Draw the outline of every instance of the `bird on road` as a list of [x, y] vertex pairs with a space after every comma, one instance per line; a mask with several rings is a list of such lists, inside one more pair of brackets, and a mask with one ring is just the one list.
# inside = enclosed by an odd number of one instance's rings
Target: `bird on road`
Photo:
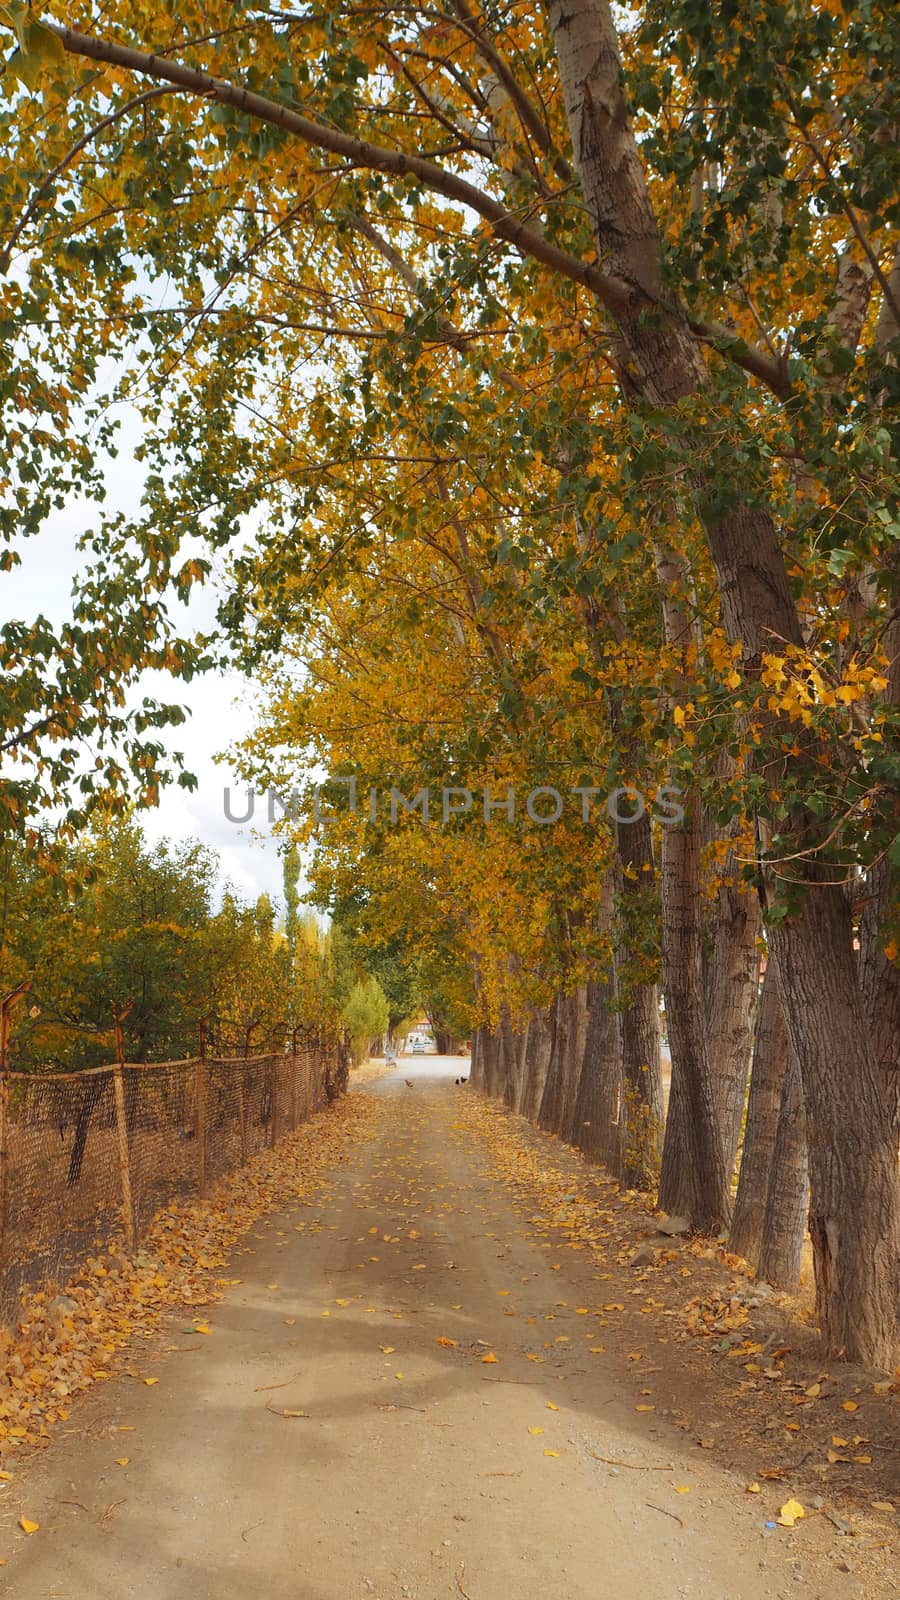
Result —
[[412, 1080], [408, 1079], [404, 1079], [405, 1084], [408, 1088], [412, 1089], [414, 1085]]

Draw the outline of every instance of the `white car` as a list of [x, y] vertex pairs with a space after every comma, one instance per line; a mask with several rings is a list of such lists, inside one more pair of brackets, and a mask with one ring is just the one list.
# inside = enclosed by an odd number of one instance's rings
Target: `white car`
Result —
[[421, 1039], [417, 1039], [413, 1042], [412, 1049], [412, 1054], [417, 1055], [424, 1054], [426, 1048], [424, 1043]]

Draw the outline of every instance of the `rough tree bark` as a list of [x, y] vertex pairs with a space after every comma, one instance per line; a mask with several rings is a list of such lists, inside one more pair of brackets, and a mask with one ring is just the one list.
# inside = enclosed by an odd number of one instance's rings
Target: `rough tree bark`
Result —
[[576, 1099], [572, 1143], [591, 1161], [603, 1165], [614, 1177], [621, 1178], [624, 1158], [623, 1079], [618, 1020], [614, 1010], [614, 984], [611, 973], [606, 980], [590, 982], [587, 994], [588, 1016], [584, 1056]]
[[755, 1036], [746, 1127], [728, 1249], [748, 1260], [755, 1268], [758, 1263], [780, 1108], [788, 1061], [788, 1043], [778, 995], [775, 970], [770, 962], [764, 976]]
[[663, 829], [662, 891], [663, 907], [663, 984], [672, 1068], [672, 1083], [663, 1149], [659, 1202], [663, 1210], [687, 1217], [698, 1232], [715, 1232], [725, 1226], [730, 1216], [729, 1188], [710, 1067], [703, 971], [700, 862], [701, 831], [699, 800], [688, 796], [684, 823]]
[[799, 1067], [791, 1056], [785, 1076], [770, 1172], [756, 1276], [780, 1289], [793, 1290], [799, 1283], [809, 1184], [804, 1109]]
[[657, 1178], [662, 1140], [663, 1104], [660, 1052], [659, 993], [657, 984], [637, 979], [635, 971], [645, 960], [635, 949], [647, 915], [646, 895], [653, 878], [652, 835], [647, 812], [634, 821], [615, 822], [617, 904], [614, 961], [618, 1022], [619, 1050], [623, 1074], [621, 1164], [616, 1174], [627, 1187], [646, 1190], [654, 1188]]
[[758, 896], [737, 885], [738, 864], [733, 851], [720, 868], [722, 880], [717, 890], [712, 919], [712, 951], [706, 975], [706, 1007], [711, 1079], [724, 1155], [726, 1173], [731, 1183], [740, 1136], [756, 1021], [760, 958], [757, 943], [760, 920]]
[[541, 1128], [567, 1138], [572, 1125], [577, 1087], [584, 1051], [587, 1015], [586, 985], [578, 985], [574, 991], [558, 995], [555, 1002], [555, 1019], [552, 1048], [546, 1081], [537, 1121]]
[[513, 1026], [508, 1016], [504, 1016], [500, 1028], [501, 1051], [501, 1079], [499, 1091], [507, 1106], [514, 1111], [518, 1111], [522, 1096], [527, 1036], [526, 1031]]
[[554, 1008], [546, 1008], [533, 1013], [528, 1022], [521, 1102], [517, 1109], [521, 1115], [534, 1123], [537, 1119], [548, 1073], [553, 1044]]

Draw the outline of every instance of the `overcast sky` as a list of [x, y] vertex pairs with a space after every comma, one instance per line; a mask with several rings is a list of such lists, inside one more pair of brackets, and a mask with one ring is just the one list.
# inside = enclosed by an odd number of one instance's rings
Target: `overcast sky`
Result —
[[[243, 897], [254, 899], [262, 890], [280, 898], [282, 885], [280, 858], [272, 838], [259, 840], [253, 834], [267, 831], [264, 804], [258, 802], [253, 827], [240, 828], [226, 821], [223, 800], [225, 786], [232, 786], [232, 813], [239, 816], [245, 813], [246, 786], [237, 781], [229, 763], [218, 764], [214, 758], [252, 726], [252, 688], [236, 673], [200, 676], [187, 684], [160, 673], [145, 674], [146, 694], [186, 705], [190, 714], [184, 726], [160, 734], [170, 749], [184, 751], [186, 764], [199, 781], [193, 793], [173, 786], [162, 790], [159, 808], [141, 814], [148, 838], [199, 839], [220, 856], [222, 881], [230, 881]], [[94, 505], [73, 504], [52, 517], [42, 535], [19, 546], [23, 566], [0, 576], [0, 608], [4, 618], [30, 619], [40, 612], [56, 623], [70, 614], [72, 581], [80, 560], [76, 540], [97, 514]], [[134, 514], [138, 508], [144, 471], [130, 451], [138, 429], [129, 419], [119, 432], [120, 454], [108, 463], [107, 508]], [[197, 627], [209, 626], [215, 603], [214, 594], [204, 591], [191, 606], [190, 619]]]

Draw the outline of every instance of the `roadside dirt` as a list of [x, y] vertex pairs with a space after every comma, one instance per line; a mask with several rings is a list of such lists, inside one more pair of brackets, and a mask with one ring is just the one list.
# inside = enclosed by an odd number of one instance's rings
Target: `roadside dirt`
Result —
[[[891, 1402], [855, 1378], [860, 1396], [853, 1414], [823, 1390], [794, 1407], [792, 1352], [765, 1354], [779, 1378], [758, 1377], [714, 1342], [751, 1336], [744, 1322], [723, 1334], [692, 1334], [684, 1324], [684, 1282], [702, 1299], [728, 1278], [726, 1267], [662, 1239], [671, 1258], [639, 1269], [620, 1261], [651, 1228], [645, 1213], [617, 1198], [571, 1154], [452, 1082], [464, 1066], [431, 1058], [363, 1085], [370, 1135], [350, 1148], [317, 1193], [258, 1224], [232, 1262], [234, 1280], [196, 1335], [193, 1309], [128, 1358], [135, 1375], [118, 1374], [77, 1404], [70, 1429], [17, 1471], [0, 1507], [0, 1595], [23, 1600], [200, 1600], [445, 1600], [545, 1600], [639, 1600], [885, 1600], [896, 1593], [892, 1573], [895, 1514], [873, 1512], [874, 1477], [849, 1511], [820, 1473], [803, 1479], [786, 1453], [796, 1435], [782, 1425], [787, 1404], [815, 1453], [827, 1405], [862, 1437]], [[794, 1495], [807, 1512], [795, 1527], [767, 1526]], [[18, 1529], [22, 1514], [40, 1526], [29, 1536]], [[784, 1470], [780, 1479], [760, 1478], [766, 1466]]]

